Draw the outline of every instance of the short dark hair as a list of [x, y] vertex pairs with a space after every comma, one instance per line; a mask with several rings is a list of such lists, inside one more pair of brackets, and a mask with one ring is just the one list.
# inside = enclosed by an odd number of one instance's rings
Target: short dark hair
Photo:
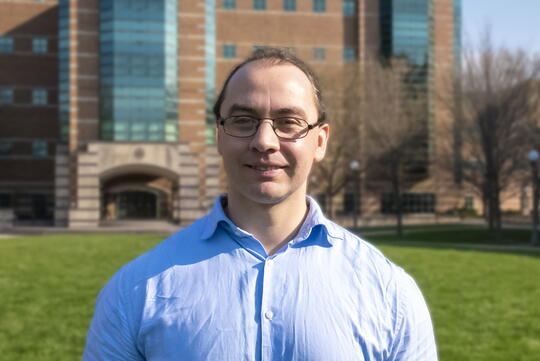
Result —
[[225, 97], [226, 90], [229, 83], [234, 74], [240, 70], [246, 64], [256, 61], [264, 61], [272, 65], [277, 65], [287, 63], [294, 65], [306, 75], [313, 88], [318, 114], [318, 122], [326, 122], [326, 111], [322, 95], [320, 83], [315, 73], [309, 65], [285, 49], [269, 47], [262, 47], [264, 48], [259, 48], [252, 53], [250, 57], [235, 66], [226, 79], [222, 88], [214, 105], [213, 110], [216, 120], [220, 119], [220, 109]]

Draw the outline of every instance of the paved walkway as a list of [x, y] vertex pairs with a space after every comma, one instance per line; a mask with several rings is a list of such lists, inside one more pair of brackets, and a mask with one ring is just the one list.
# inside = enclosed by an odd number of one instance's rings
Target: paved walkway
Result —
[[12, 227], [5, 229], [0, 229], [0, 238], [11, 237], [25, 235], [58, 234], [83, 233], [125, 233], [162, 234], [166, 235], [173, 234], [181, 228], [179, 225], [161, 221], [125, 221], [114, 223], [111, 222], [102, 224], [100, 227], [82, 228], [71, 228], [47, 226], [28, 226]]

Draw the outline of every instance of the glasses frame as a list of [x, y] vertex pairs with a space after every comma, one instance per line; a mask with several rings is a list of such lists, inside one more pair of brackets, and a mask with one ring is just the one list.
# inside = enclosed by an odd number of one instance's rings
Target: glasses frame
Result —
[[[267, 119], [272, 121], [271, 126], [275, 134], [279, 139], [286, 140], [295, 140], [305, 138], [309, 132], [311, 130], [325, 123], [324, 121], [319, 120], [313, 124], [309, 124], [305, 119], [297, 117], [287, 116], [272, 118], [268, 117], [258, 118], [253, 116], [249, 116], [230, 116], [226, 118], [219, 117], [219, 123], [222, 127], [224, 132], [228, 135], [237, 138], [250, 138], [254, 136], [257, 132], [263, 120], [267, 120]], [[235, 135], [228, 133], [225, 127], [225, 121], [232, 118], [236, 118], [239, 117], [247, 117], [252, 118], [258, 121], [258, 122], [254, 130], [253, 134], [246, 136], [241, 136]], [[305, 123], [306, 125], [301, 136], [292, 138], [283, 137], [277, 134], [275, 124], [275, 120], [283, 118], [287, 118], [292, 119], [299, 120]]]

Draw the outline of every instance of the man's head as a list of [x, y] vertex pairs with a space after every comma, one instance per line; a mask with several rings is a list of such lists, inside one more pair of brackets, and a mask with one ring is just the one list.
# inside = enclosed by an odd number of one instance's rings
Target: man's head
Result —
[[[229, 179], [229, 197], [241, 202], [254, 202], [260, 204], [275, 204], [291, 199], [304, 199], [306, 190], [307, 179], [313, 163], [323, 159], [329, 132], [329, 125], [320, 121], [324, 114], [316, 80], [313, 72], [304, 70], [295, 63], [278, 58], [269, 58], [263, 57], [245, 62], [235, 68], [227, 80], [215, 108], [218, 124], [217, 139], [218, 149], [223, 158], [225, 170]], [[298, 122], [305, 125], [304, 131], [299, 132], [297, 139], [287, 139], [278, 128], [278, 124], [288, 124], [288, 120]], [[239, 130], [250, 118], [258, 127], [252, 132], [248, 132], [243, 136], [227, 128], [230, 119], [240, 119]], [[291, 57], [282, 52], [271, 50], [279, 55]]]
[[291, 64], [295, 66], [303, 72], [310, 82], [313, 88], [313, 92], [318, 112], [318, 122], [326, 122], [326, 110], [323, 98], [319, 79], [309, 65], [297, 57], [282, 49], [276, 48], [268, 48], [264, 48], [258, 49], [248, 58], [234, 67], [227, 77], [215, 103], [213, 108], [213, 112], [217, 120], [221, 117], [220, 112], [222, 104], [226, 95], [226, 90], [231, 79], [241, 68], [250, 63], [256, 61], [261, 61], [269, 65]]

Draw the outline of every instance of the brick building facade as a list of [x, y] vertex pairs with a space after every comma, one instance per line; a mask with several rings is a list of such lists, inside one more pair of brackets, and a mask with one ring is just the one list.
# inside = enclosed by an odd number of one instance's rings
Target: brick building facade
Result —
[[[222, 190], [218, 158], [213, 142], [215, 123], [210, 111], [215, 95], [231, 67], [260, 46], [285, 47], [317, 68], [361, 62], [369, 56], [405, 55], [429, 69], [425, 80], [431, 90], [443, 87], [444, 77], [456, 64], [459, 47], [460, 0], [208, 0], [204, 1], [164, 0], [74, 0], [10, 1], [0, 0], [0, 170], [0, 206], [13, 208], [18, 222], [49, 222], [58, 226], [81, 227], [95, 226], [107, 220], [140, 218], [169, 220], [187, 224], [205, 212], [214, 196]], [[440, 200], [419, 210], [425, 212], [443, 211], [444, 197], [457, 197], [454, 193], [440, 191], [449, 180], [437, 178], [437, 140], [440, 122], [452, 122], [442, 105], [433, 97], [430, 103], [430, 129], [428, 147], [431, 177], [414, 191]], [[364, 213], [380, 212], [380, 193], [366, 197]]]

